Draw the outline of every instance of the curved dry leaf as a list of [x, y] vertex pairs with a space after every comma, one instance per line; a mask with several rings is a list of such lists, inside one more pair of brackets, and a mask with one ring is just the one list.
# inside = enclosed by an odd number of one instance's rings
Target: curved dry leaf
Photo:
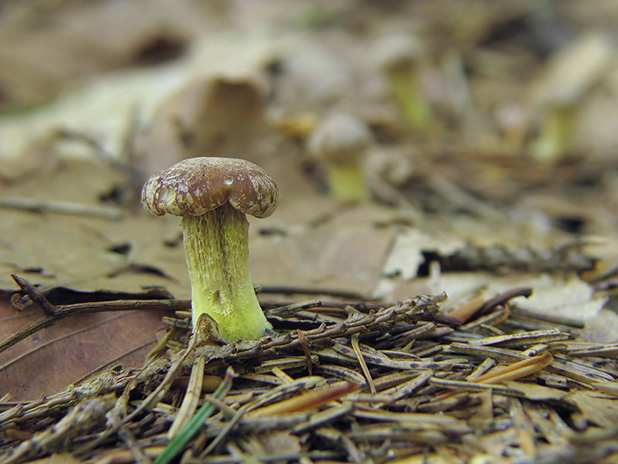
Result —
[[564, 398], [564, 401], [575, 406], [579, 409], [581, 418], [600, 427], [614, 427], [618, 421], [618, 405], [614, 397], [609, 397], [602, 393], [582, 390], [571, 393]]
[[[8, 393], [11, 401], [35, 400], [41, 396], [55, 393], [99, 370], [119, 364], [131, 367], [143, 366], [145, 356], [156, 341], [155, 336], [157, 330], [162, 327], [163, 311], [127, 311], [78, 315], [64, 319], [38, 332], [0, 354], [0, 397]], [[5, 302], [0, 305], [0, 338], [5, 339], [43, 316], [42, 309], [35, 307], [19, 312]]]
[[309, 391], [288, 399], [255, 410], [248, 413], [248, 416], [255, 418], [266, 417], [274, 415], [309, 411], [318, 408], [323, 405], [340, 398], [359, 389], [362, 385], [348, 382], [343, 382], [326, 387]]

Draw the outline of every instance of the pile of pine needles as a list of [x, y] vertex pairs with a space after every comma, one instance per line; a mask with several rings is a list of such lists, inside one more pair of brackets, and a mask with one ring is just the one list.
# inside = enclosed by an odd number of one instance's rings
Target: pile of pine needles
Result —
[[[85, 382], [38, 401], [0, 404], [0, 464], [18, 463], [61, 453], [63, 462], [140, 463], [341, 462], [487, 462], [609, 462], [618, 456], [618, 426], [612, 426], [618, 397], [616, 357], [618, 346], [577, 342], [577, 337], [583, 327], [582, 321], [552, 319], [524, 312], [509, 302], [515, 297], [530, 295], [530, 289], [518, 288], [490, 299], [478, 297], [446, 314], [440, 307], [446, 296], [420, 296], [394, 304], [342, 301], [262, 302], [263, 308], [275, 331], [262, 339], [227, 344], [218, 340], [206, 326], [191, 337], [188, 302], [179, 300], [142, 301], [138, 304], [177, 310], [175, 316], [164, 319], [169, 328], [141, 369], [110, 369]], [[30, 299], [47, 306], [46, 319], [77, 313], [76, 305], [52, 307], [36, 289], [23, 280], [20, 285]], [[109, 302], [111, 308], [131, 306], [131, 302]]]

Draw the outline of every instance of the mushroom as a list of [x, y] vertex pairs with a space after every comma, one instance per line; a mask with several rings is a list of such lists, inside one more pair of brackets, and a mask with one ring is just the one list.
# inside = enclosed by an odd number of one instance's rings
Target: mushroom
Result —
[[335, 198], [347, 201], [364, 201], [369, 200], [370, 194], [363, 171], [363, 155], [373, 139], [371, 132], [365, 123], [356, 117], [348, 114], [340, 113], [333, 113], [318, 124], [308, 139], [307, 146], [309, 153], [318, 160], [324, 162], [327, 172], [329, 188]]
[[168, 213], [182, 217], [183, 238], [192, 294], [192, 320], [195, 327], [201, 315], [206, 313], [217, 323], [222, 340], [252, 339], [261, 337], [270, 326], [257, 300], [252, 283], [249, 266], [248, 235], [249, 223], [246, 218], [246, 214], [261, 218], [270, 216], [277, 206], [278, 190], [273, 180], [258, 166], [245, 160], [213, 157], [197, 157], [184, 160], [152, 176], [145, 184], [142, 191], [142, 203], [147, 211], [158, 216]]
[[433, 111], [425, 93], [422, 76], [426, 68], [427, 54], [424, 44], [415, 36], [407, 34], [382, 36], [375, 46], [375, 53], [377, 64], [387, 78], [391, 93], [399, 106], [404, 120], [415, 130], [425, 130], [433, 123]]
[[537, 136], [531, 147], [531, 154], [537, 161], [555, 161], [571, 148], [577, 115], [582, 102], [590, 93], [591, 89], [601, 80], [615, 54], [611, 41], [603, 35], [593, 34], [581, 37], [572, 44], [558, 51], [549, 59], [544, 76], [535, 83], [531, 93], [532, 109], [540, 113], [541, 118]]

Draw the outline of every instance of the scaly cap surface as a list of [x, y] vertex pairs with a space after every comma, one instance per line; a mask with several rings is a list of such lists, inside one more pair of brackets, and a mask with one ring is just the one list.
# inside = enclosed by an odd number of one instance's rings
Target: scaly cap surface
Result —
[[214, 157], [197, 157], [184, 160], [152, 176], [145, 184], [142, 191], [142, 203], [147, 211], [158, 216], [169, 214], [180, 216], [201, 216], [229, 202], [235, 209], [259, 218], [269, 217], [276, 208], [278, 197], [278, 190], [273, 180], [258, 166], [246, 160]]

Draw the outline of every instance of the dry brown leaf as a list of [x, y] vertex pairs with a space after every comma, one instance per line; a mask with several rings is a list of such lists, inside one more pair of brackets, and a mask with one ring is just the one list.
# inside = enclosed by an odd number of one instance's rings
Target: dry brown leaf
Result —
[[251, 160], [255, 158], [255, 147], [257, 138], [264, 128], [263, 103], [265, 90], [256, 77], [252, 76], [226, 78], [218, 76], [207, 76], [188, 84], [179, 92], [164, 102], [158, 110], [147, 128], [140, 133], [136, 141], [136, 149], [142, 156], [140, 164], [145, 173], [152, 174], [188, 157], [203, 156], [206, 152], [209, 156], [240, 157]]
[[587, 421], [600, 427], [613, 427], [618, 421], [618, 401], [613, 397], [606, 396], [602, 393], [582, 390], [571, 393], [565, 397], [565, 401], [577, 407], [580, 412], [579, 417], [575, 419]]
[[367, 294], [379, 279], [382, 260], [391, 238], [390, 230], [370, 227], [335, 227], [329, 223], [322, 226], [283, 236], [269, 236], [255, 237], [250, 244], [250, 261], [255, 272], [253, 274], [254, 283], [266, 285], [292, 285], [298, 287], [329, 289], [337, 288]]
[[[47, 395], [57, 392], [99, 370], [119, 364], [138, 367], [143, 365], [145, 356], [156, 341], [155, 334], [162, 326], [161, 318], [165, 313], [161, 311], [127, 311], [73, 316], [60, 321], [50, 327], [38, 332], [0, 354], [0, 391], [2, 395], [9, 393], [12, 401], [35, 400], [41, 395]], [[38, 307], [19, 312], [5, 302], [0, 309], [0, 338], [4, 339], [41, 317], [44, 313]]]
[[[125, 65], [140, 64], [172, 57], [180, 52], [185, 41], [212, 28], [221, 19], [209, 8], [190, 8], [187, 1], [175, 2], [173, 6], [164, 1], [149, 1], [149, 8], [145, 9], [140, 1], [130, 1], [119, 3], [83, 3], [32, 5], [17, 5], [13, 8], [7, 8], [0, 19], [2, 34], [0, 52], [2, 59], [0, 77], [3, 84], [2, 93], [10, 95], [9, 104], [37, 103], [50, 98], [83, 76], [106, 71]], [[157, 40], [161, 41], [158, 50], [162, 53], [157, 54]], [[162, 52], [167, 45], [168, 55]], [[43, 23], [54, 27], [40, 27]]]
[[514, 390], [522, 392], [523, 397], [532, 401], [538, 401], [542, 402], [553, 401], [561, 401], [569, 394], [567, 392], [553, 388], [547, 387], [533, 383], [506, 381], [504, 385]]
[[581, 331], [579, 338], [580, 341], [585, 342], [612, 344], [618, 342], [618, 315], [610, 309], [603, 309], [597, 313], [599, 314], [585, 320], [585, 330]]

